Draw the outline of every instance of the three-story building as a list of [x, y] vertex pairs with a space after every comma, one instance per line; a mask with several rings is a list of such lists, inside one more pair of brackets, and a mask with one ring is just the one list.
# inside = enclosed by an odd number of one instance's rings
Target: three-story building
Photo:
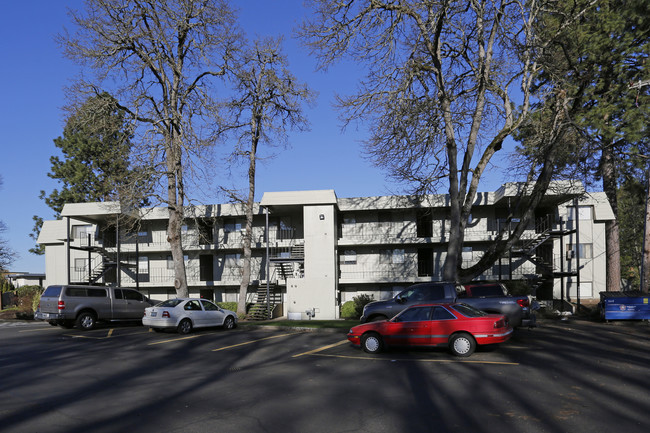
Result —
[[[252, 234], [252, 276], [246, 302], [261, 305], [262, 317], [268, 313], [296, 318], [330, 319], [339, 317], [340, 305], [361, 293], [372, 294], [375, 299], [389, 298], [412, 283], [440, 280], [448, 242], [449, 204], [447, 195], [338, 198], [333, 190], [313, 191], [267, 192], [255, 206]], [[163, 207], [139, 210], [137, 216], [125, 214], [117, 202], [65, 204], [59, 221], [45, 221], [38, 242], [45, 245], [46, 284], [74, 283], [116, 285], [136, 288], [154, 298], [175, 297], [173, 263], [167, 237], [168, 210]], [[535, 221], [527, 227], [519, 243], [477, 279], [526, 281], [540, 299], [596, 298], [605, 289], [605, 222], [614, 218], [603, 193], [585, 194], [581, 185], [568, 185], [550, 190], [537, 210]], [[182, 233], [185, 266], [191, 295], [226, 302], [237, 302], [241, 283], [245, 211], [241, 205], [219, 204], [188, 207]], [[513, 229], [518, 218], [508, 220], [514, 201], [521, 192], [519, 184], [505, 184], [498, 191], [478, 194], [466, 229], [462, 257], [464, 267], [476, 262], [500, 231]]]

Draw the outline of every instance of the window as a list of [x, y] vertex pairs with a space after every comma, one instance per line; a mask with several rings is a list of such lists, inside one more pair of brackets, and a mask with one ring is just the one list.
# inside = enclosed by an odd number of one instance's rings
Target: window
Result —
[[[582, 243], [578, 245], [578, 257], [581, 259], [590, 259], [593, 257], [592, 252], [593, 247], [591, 243], [587, 244], [582, 244]], [[569, 260], [576, 257], [575, 246], [574, 244], [570, 244], [566, 246], [567, 256], [567, 260]]]
[[73, 225], [72, 228], [72, 237], [75, 239], [85, 239], [90, 235], [94, 235], [94, 230], [92, 229], [92, 225]]
[[[592, 220], [592, 206], [578, 206], [578, 215], [580, 220]], [[575, 220], [575, 207], [568, 207], [568, 220]]]
[[74, 263], [74, 268], [75, 272], [86, 272], [87, 263], [87, 259], [85, 258], [75, 258]]
[[214, 267], [213, 265], [214, 261], [212, 255], [199, 255], [199, 273], [200, 281], [214, 281]]
[[224, 226], [224, 231], [229, 233], [232, 232], [237, 232], [242, 230], [242, 227], [241, 222], [239, 222], [233, 219], [229, 219], [231, 220], [226, 220]]
[[239, 267], [241, 264], [241, 254], [237, 253], [235, 254], [226, 254], [225, 257], [225, 266], [228, 267]]
[[197, 311], [202, 311], [202, 308], [198, 300], [191, 300], [186, 303], [184, 307], [184, 310]]
[[395, 264], [401, 264], [405, 263], [405, 250], [403, 249], [394, 249], [392, 253], [392, 263]]
[[88, 288], [87, 291], [87, 296], [90, 297], [107, 297], [107, 294], [106, 289], [98, 288]]
[[415, 307], [405, 310], [402, 314], [401, 313], [395, 321], [402, 322], [428, 321], [430, 318], [431, 307]]
[[201, 302], [205, 311], [219, 311], [219, 309], [216, 305], [211, 302], [205, 300], [201, 300]]
[[443, 307], [434, 307], [432, 318], [432, 320], [446, 320], [455, 319], [454, 315], [448, 311], [448, 310]]
[[136, 291], [132, 290], [123, 290], [124, 299], [131, 300], [139, 301], [143, 301], [143, 298], [141, 294]]
[[345, 250], [343, 255], [341, 259], [342, 264], [351, 265], [357, 264], [357, 255], [356, 251], [352, 250]]
[[138, 273], [143, 274], [148, 274], [149, 272], [149, 260], [147, 256], [140, 256], [138, 259]]

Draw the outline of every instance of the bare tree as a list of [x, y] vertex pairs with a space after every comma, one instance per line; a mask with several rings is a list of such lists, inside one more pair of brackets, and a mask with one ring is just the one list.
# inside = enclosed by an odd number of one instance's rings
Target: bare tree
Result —
[[[0, 238], [0, 271], [5, 271], [8, 267], [14, 260], [17, 254], [9, 247], [8, 242], [4, 239]], [[6, 226], [3, 221], [0, 221], [0, 235], [7, 230]], [[2, 187], [3, 181], [0, 175], [0, 188]]]
[[[421, 193], [434, 192], [446, 185], [450, 198], [450, 236], [443, 274], [446, 280], [469, 279], [488, 268], [519, 236], [532, 217], [534, 208], [545, 193], [552, 176], [555, 154], [560, 144], [550, 139], [544, 142], [545, 152], [529, 172], [530, 184], [524, 190], [533, 195], [522, 210], [523, 218], [508, 240], [503, 232], [478, 264], [463, 270], [461, 256], [465, 228], [480, 181], [494, 155], [501, 150], [504, 142], [525, 121], [531, 108], [532, 84], [538, 69], [536, 57], [546, 43], [537, 39], [532, 25], [545, 8], [553, 6], [551, 1], [489, 0], [454, 1], [446, 0], [399, 1], [393, 0], [352, 0], [344, 3], [334, 0], [314, 0], [314, 18], [302, 25], [301, 34], [324, 68], [346, 55], [358, 62], [366, 62], [372, 65], [357, 94], [339, 99], [346, 123], [361, 120], [368, 124], [371, 136], [365, 144], [368, 155], [396, 179], [414, 187]], [[562, 92], [553, 91], [548, 94], [554, 101], [553, 123], [559, 128], [563, 127], [565, 103]]]
[[165, 191], [157, 199], [168, 206], [169, 216], [167, 235], [173, 258], [177, 296], [188, 296], [187, 281], [182, 248], [181, 229], [188, 195], [187, 175], [202, 153], [203, 148], [214, 143], [217, 137], [214, 95], [215, 78], [225, 74], [232, 56], [240, 43], [241, 35], [235, 24], [235, 15], [225, 0], [180, 0], [158, 1], [123, 0], [87, 0], [83, 12], [69, 12], [77, 32], [63, 34], [58, 37], [66, 55], [86, 66], [95, 73], [91, 79], [81, 78], [76, 90], [79, 94], [108, 92], [115, 96], [120, 108], [130, 115], [137, 124], [141, 148], [133, 149], [134, 158], [148, 170], [154, 167]]
[[264, 144], [269, 146], [287, 143], [287, 130], [305, 130], [309, 125], [303, 114], [302, 104], [312, 102], [315, 95], [306, 85], [299, 82], [288, 69], [288, 62], [281, 49], [282, 40], [269, 38], [254, 42], [233, 69], [232, 77], [235, 88], [235, 96], [226, 104], [233, 117], [229, 127], [234, 128], [238, 131], [238, 144], [232, 156], [236, 159], [245, 159], [248, 163], [248, 189], [246, 197], [239, 200], [245, 204], [246, 226], [243, 240], [244, 260], [237, 314], [246, 314], [246, 296], [251, 277], [252, 235], [254, 208], [256, 164], [259, 157], [258, 152], [259, 145]]

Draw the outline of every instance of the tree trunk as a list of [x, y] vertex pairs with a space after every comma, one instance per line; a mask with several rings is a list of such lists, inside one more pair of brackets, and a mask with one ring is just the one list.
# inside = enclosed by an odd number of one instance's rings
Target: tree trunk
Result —
[[611, 146], [605, 146], [603, 150], [601, 162], [601, 168], [603, 179], [603, 187], [613, 211], [615, 219], [606, 223], [606, 264], [607, 268], [606, 291], [620, 291], [621, 270], [620, 269], [620, 246], [618, 216], [616, 171], [614, 164], [613, 150]]
[[261, 120], [256, 118], [251, 123], [252, 134], [251, 147], [249, 158], [249, 169], [248, 173], [249, 187], [249, 192], [246, 207], [246, 231], [243, 240], [243, 249], [244, 253], [242, 275], [237, 310], [238, 315], [246, 315], [246, 297], [251, 277], [252, 239], [253, 217], [253, 212], [255, 189], [256, 155], [256, 151], [259, 140], [259, 129]]
[[173, 260], [174, 274], [174, 285], [178, 297], [188, 297], [189, 295], [182, 243], [182, 237], [181, 233], [184, 217], [184, 195], [182, 173], [180, 145], [180, 138], [175, 133], [169, 140], [171, 145], [168, 149], [167, 165], [168, 173], [168, 196], [169, 220], [167, 233]]
[[648, 294], [650, 287], [650, 211], [650, 169], [647, 175], [648, 177], [647, 182], [648, 182], [646, 194], [645, 220], [644, 225], [644, 235], [643, 246], [642, 261], [641, 284], [641, 289]]

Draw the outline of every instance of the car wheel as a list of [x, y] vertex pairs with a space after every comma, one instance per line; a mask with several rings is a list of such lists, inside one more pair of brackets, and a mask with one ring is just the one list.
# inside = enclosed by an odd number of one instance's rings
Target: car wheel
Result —
[[383, 342], [381, 337], [378, 333], [371, 333], [363, 334], [361, 343], [364, 351], [368, 353], [374, 354], [380, 352], [383, 348]]
[[91, 330], [95, 328], [96, 324], [96, 317], [93, 313], [87, 312], [83, 312], [76, 318], [76, 325], [79, 329], [86, 330]]
[[190, 320], [191, 319], [183, 319], [179, 324], [177, 327], [177, 330], [179, 334], [187, 334], [191, 332], [192, 328], [192, 324]]
[[449, 347], [451, 351], [455, 356], [464, 357], [468, 357], [474, 352], [476, 347], [476, 343], [474, 339], [470, 334], [466, 333], [458, 333], [451, 336], [449, 343]]
[[223, 328], [228, 330], [233, 329], [236, 327], [235, 321], [233, 317], [232, 316], [228, 316], [224, 321]]

